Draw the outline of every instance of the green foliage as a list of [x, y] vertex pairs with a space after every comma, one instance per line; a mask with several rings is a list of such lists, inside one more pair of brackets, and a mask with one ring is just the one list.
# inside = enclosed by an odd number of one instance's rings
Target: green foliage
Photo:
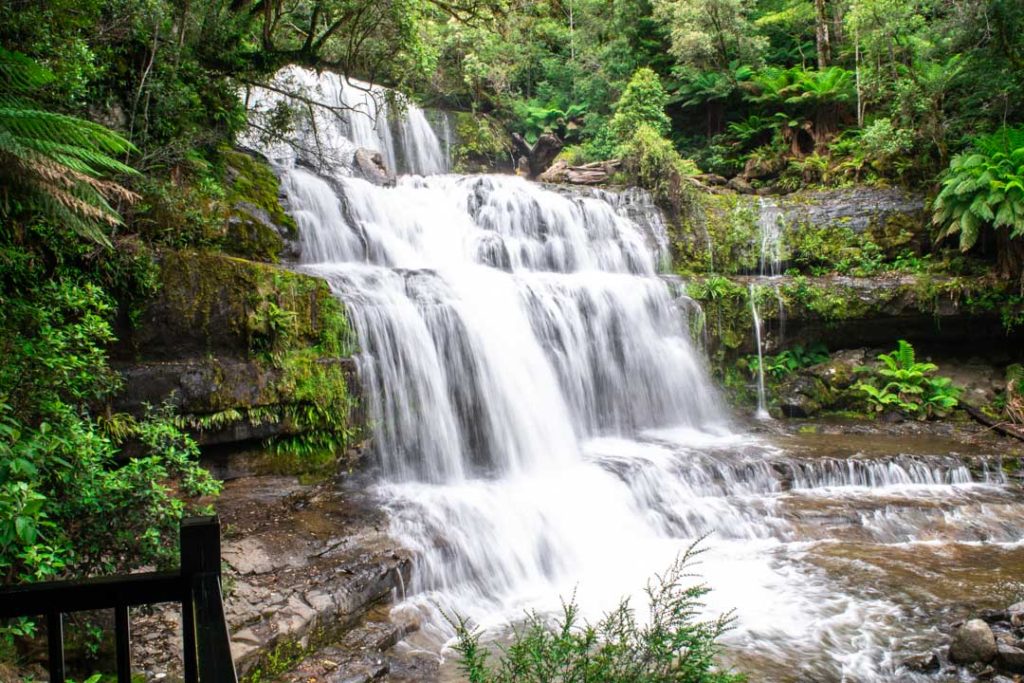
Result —
[[107, 200], [130, 201], [134, 196], [120, 185], [103, 178], [118, 174], [134, 174], [134, 170], [114, 157], [131, 153], [135, 148], [121, 136], [96, 123], [42, 109], [32, 100], [37, 91], [54, 80], [53, 73], [22, 55], [0, 48], [0, 180], [4, 188], [0, 201], [0, 218], [31, 212], [56, 219], [88, 239], [109, 246], [110, 242], [103, 228], [119, 225], [122, 218]]
[[[176, 496], [193, 497], [216, 493], [217, 486], [197, 464], [198, 448], [176, 428], [166, 410], [152, 412], [142, 420], [93, 417], [92, 408], [119, 386], [118, 376], [107, 367], [104, 346], [113, 339], [108, 320], [111, 310], [110, 301], [98, 287], [65, 279], [44, 280], [0, 301], [0, 345], [5, 361], [0, 368], [0, 506], [8, 523], [0, 531], [0, 569], [5, 581], [33, 581], [66, 574], [81, 576], [99, 572], [124, 571], [141, 565], [171, 561], [177, 525], [187, 506]], [[125, 459], [117, 446], [131, 442], [133, 455]]]
[[669, 133], [670, 121], [664, 110], [667, 100], [667, 96], [662, 87], [659, 77], [651, 68], [643, 67], [634, 73], [615, 107], [615, 113], [610, 122], [611, 132], [621, 140], [625, 141], [637, 134], [641, 127], [648, 127], [661, 137]]
[[[776, 380], [780, 380], [798, 370], [825, 362], [829, 359], [828, 348], [823, 344], [819, 342], [806, 348], [800, 345], [786, 349], [775, 355], [764, 355], [763, 360], [763, 367], [765, 374]], [[752, 376], [756, 376], [761, 366], [759, 358], [754, 355], [745, 358], [745, 362]]]
[[698, 172], [696, 165], [680, 156], [670, 141], [660, 136], [656, 130], [646, 124], [640, 124], [629, 141], [620, 146], [618, 151], [623, 163], [623, 168], [633, 183], [651, 190], [657, 195], [666, 198], [681, 191], [683, 179]]
[[961, 251], [973, 248], [984, 228], [1004, 228], [1012, 238], [1020, 238], [1024, 233], [1024, 128], [1004, 128], [997, 132], [974, 139], [974, 151], [954, 157], [942, 181], [941, 189], [934, 201], [934, 223], [940, 227], [940, 238], [958, 234]]
[[669, 570], [647, 586], [648, 619], [639, 621], [629, 600], [623, 600], [617, 608], [593, 625], [582, 622], [575, 600], [564, 603], [562, 617], [553, 625], [536, 613], [529, 615], [524, 625], [514, 631], [511, 643], [503, 648], [499, 660], [491, 664], [490, 653], [465, 620], [455, 620], [459, 642], [454, 646], [461, 656], [460, 667], [471, 683], [583, 683], [587, 681], [630, 683], [645, 681], [652, 683], [737, 683], [746, 679], [742, 676], [716, 668], [715, 661], [720, 649], [717, 639], [730, 628], [733, 618], [729, 614], [707, 622], [700, 619], [701, 599], [710, 590], [704, 585], [685, 585], [692, 576], [686, 570], [696, 554], [692, 546]]
[[871, 409], [878, 412], [893, 409], [918, 419], [944, 416], [958, 405], [960, 390], [953, 386], [949, 378], [933, 376], [939, 368], [934, 364], [917, 362], [913, 347], [904, 340], [899, 340], [897, 348], [892, 353], [879, 355], [878, 359], [882, 364], [870, 381], [861, 381], [854, 387], [863, 393]]

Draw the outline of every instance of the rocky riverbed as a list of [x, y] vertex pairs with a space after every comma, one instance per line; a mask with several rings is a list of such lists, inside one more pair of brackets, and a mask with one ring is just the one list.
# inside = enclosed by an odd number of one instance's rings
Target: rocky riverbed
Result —
[[[321, 648], [330, 648], [316, 680], [372, 680], [376, 674], [375, 658], [413, 626], [393, 623], [377, 607], [400, 595], [409, 575], [412, 558], [387, 535], [387, 521], [377, 501], [360, 485], [339, 478], [310, 484], [295, 476], [258, 473], [249, 468], [244, 457], [233, 457], [212, 463], [216, 472], [228, 480], [215, 506], [222, 522], [225, 604], [236, 664], [240, 674], [259, 672], [263, 680], [280, 675], [303, 660], [308, 652]], [[148, 613], [133, 613], [134, 645], [133, 659], [149, 680], [173, 680], [180, 675], [180, 616], [174, 609], [162, 609]], [[328, 670], [344, 668], [345, 678], [326, 677]]]

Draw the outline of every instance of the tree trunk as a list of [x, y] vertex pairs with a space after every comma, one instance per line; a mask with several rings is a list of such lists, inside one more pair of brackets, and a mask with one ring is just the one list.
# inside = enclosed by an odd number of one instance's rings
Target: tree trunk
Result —
[[1001, 276], [1013, 279], [1024, 285], [1023, 275], [1024, 277], [1024, 239], [1010, 237], [1010, 229], [1005, 227], [995, 229], [996, 239], [996, 249], [997, 269]]
[[532, 179], [537, 177], [549, 167], [563, 147], [564, 143], [558, 136], [552, 133], [545, 133], [540, 135], [535, 144], [531, 145], [518, 133], [513, 133], [512, 138], [516, 150], [526, 162], [528, 176]]
[[828, 14], [826, 10], [826, 0], [815, 0], [816, 18], [816, 40], [818, 68], [823, 70], [828, 66], [831, 56], [831, 50], [830, 46]]

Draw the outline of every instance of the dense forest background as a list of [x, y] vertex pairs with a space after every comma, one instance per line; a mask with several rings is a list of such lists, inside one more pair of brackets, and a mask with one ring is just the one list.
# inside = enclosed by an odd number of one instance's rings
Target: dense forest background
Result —
[[[108, 363], [108, 348], [158, 286], [156, 262], [162, 250], [190, 248], [236, 252], [226, 224], [240, 186], [237, 169], [229, 173], [232, 146], [246, 125], [245, 93], [288, 64], [332, 70], [397, 88], [423, 104], [466, 113], [457, 130], [465, 155], [498, 159], [516, 155], [513, 139], [529, 146], [548, 135], [569, 165], [621, 158], [624, 181], [650, 186], [664, 202], [678, 202], [687, 177], [738, 178], [753, 189], [787, 192], [807, 186], [871, 182], [911, 184], [933, 194], [937, 235], [966, 249], [995, 245], [998, 273], [1019, 278], [1024, 249], [1024, 4], [1013, 0], [576, 0], [541, 2], [457, 0], [212, 0], [11, 0], [0, 5], [0, 544], [0, 573], [6, 583], [125, 569], [168, 560], [168, 543], [184, 510], [206, 503], [218, 487], [196, 463], [197, 447], [163, 407], [139, 419], [111, 411], [108, 400], [120, 383]], [[287, 134], [294, 114], [284, 108], [263, 122], [267, 135]], [[260, 191], [257, 172], [244, 189]]]

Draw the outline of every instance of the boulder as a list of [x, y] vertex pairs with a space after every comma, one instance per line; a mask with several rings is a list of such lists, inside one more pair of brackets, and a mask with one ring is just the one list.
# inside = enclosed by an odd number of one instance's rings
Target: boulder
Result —
[[998, 653], [997, 644], [993, 632], [987, 623], [980, 619], [971, 619], [962, 625], [954, 634], [949, 653], [951, 660], [959, 664], [988, 663], [995, 659]]
[[379, 151], [362, 148], [358, 148], [354, 154], [353, 161], [355, 168], [364, 179], [376, 185], [387, 186], [394, 183], [394, 178], [388, 170]]
[[738, 193], [751, 195], [755, 194], [755, 190], [751, 184], [741, 177], [738, 176], [728, 180], [727, 187]]
[[1016, 627], [1024, 626], [1024, 602], [1018, 602], [1007, 608], [1007, 610], [1011, 624]]
[[706, 173], [695, 176], [696, 179], [709, 186], [724, 186], [728, 183], [727, 179], [720, 175], [712, 173]]
[[858, 381], [857, 368], [864, 366], [868, 362], [866, 349], [846, 349], [832, 354], [828, 361], [808, 368], [807, 372], [820, 379], [830, 388], [834, 390], [844, 390], [850, 388]]

